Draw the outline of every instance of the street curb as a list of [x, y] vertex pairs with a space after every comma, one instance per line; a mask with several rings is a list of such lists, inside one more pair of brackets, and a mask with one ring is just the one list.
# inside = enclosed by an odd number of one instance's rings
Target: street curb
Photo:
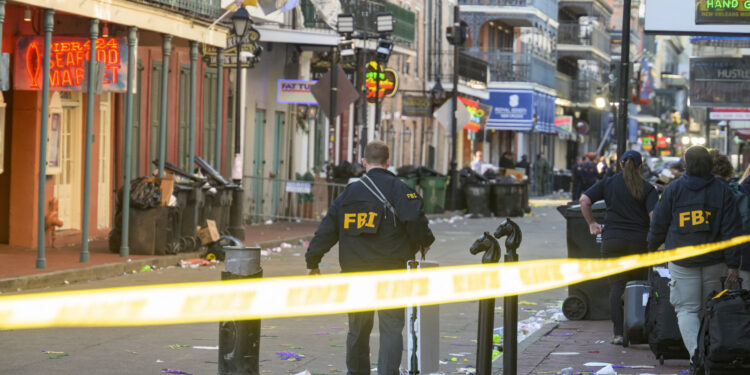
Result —
[[[518, 356], [522, 355], [525, 350], [555, 329], [559, 327], [559, 322], [554, 322], [552, 323], [548, 323], [544, 325], [538, 330], [519, 343], [518, 344], [517, 352]], [[502, 353], [493, 363], [492, 370], [492, 374], [500, 374], [503, 368]]]
[[[194, 252], [174, 255], [152, 257], [86, 267], [69, 269], [12, 278], [0, 279], [0, 293], [16, 292], [49, 287], [61, 286], [69, 283], [108, 278], [127, 273], [138, 271], [145, 266], [152, 265], [159, 267], [173, 266], [179, 264], [181, 260], [200, 257], [201, 252]], [[293, 237], [284, 239], [261, 242], [253, 245], [263, 248], [269, 248], [278, 246], [284, 242], [292, 243], [311, 239], [314, 235], [308, 235]]]

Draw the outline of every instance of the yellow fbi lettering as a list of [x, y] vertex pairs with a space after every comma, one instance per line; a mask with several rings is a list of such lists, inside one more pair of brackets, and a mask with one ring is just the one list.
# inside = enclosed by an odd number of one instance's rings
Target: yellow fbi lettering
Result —
[[323, 305], [331, 303], [342, 303], [347, 301], [349, 285], [347, 284], [341, 284], [337, 285], [303, 287], [290, 289], [287, 298], [287, 307], [293, 307], [309, 305]]
[[711, 214], [711, 211], [696, 210], [679, 212], [679, 227], [684, 228], [686, 223], [694, 226], [705, 224], [709, 224], [708, 220]]
[[364, 212], [362, 213], [348, 213], [344, 214], [344, 229], [350, 229], [350, 224], [352, 225], [356, 224], [356, 228], [360, 229], [364, 227], [375, 228], [374, 221], [378, 214], [374, 212]]

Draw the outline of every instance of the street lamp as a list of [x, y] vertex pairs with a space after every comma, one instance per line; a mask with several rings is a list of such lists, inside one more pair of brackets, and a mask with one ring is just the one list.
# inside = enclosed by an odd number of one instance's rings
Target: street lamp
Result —
[[249, 13], [245, 7], [240, 7], [234, 13], [231, 18], [234, 28], [234, 33], [240, 37], [244, 37], [248, 30], [248, 26], [252, 23]]
[[595, 104], [596, 108], [600, 109], [604, 109], [606, 106], [606, 100], [604, 97], [600, 96], [599, 96], [595, 98]]

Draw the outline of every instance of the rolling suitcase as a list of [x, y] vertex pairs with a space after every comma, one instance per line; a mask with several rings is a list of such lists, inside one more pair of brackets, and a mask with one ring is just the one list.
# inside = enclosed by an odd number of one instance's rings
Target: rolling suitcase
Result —
[[689, 359], [690, 355], [685, 346], [679, 328], [675, 310], [670, 301], [669, 273], [666, 268], [660, 269], [654, 268], [649, 271], [649, 281], [651, 289], [646, 308], [646, 331], [648, 338], [648, 344], [661, 365], [667, 359]]
[[623, 347], [627, 347], [631, 344], [643, 344], [648, 342], [645, 332], [646, 311], [646, 307], [650, 293], [650, 284], [646, 281], [631, 281], [626, 284], [624, 296], [624, 308]]
[[716, 375], [731, 375], [750, 374], [750, 290], [726, 290], [718, 293], [706, 302], [698, 338], [698, 345], [692, 361], [696, 366], [695, 374]]

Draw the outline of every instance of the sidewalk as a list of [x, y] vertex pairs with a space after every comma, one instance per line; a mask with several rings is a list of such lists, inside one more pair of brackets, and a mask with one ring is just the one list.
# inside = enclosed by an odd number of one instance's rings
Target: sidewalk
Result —
[[[527, 375], [556, 374], [565, 368], [572, 367], [575, 374], [593, 374], [604, 366], [583, 366], [591, 362], [602, 362], [624, 367], [615, 367], [614, 370], [619, 374], [689, 374], [689, 360], [666, 360], [664, 365], [659, 365], [659, 361], [655, 357], [647, 345], [636, 345], [626, 348], [610, 344], [612, 326], [610, 321], [566, 321], [560, 323], [558, 327], [541, 337], [518, 355], [518, 375]], [[635, 366], [654, 366], [649, 368], [631, 368]]]
[[[163, 267], [177, 265], [181, 259], [198, 258], [201, 253], [182, 253], [175, 255], [154, 256], [150, 255], [132, 255], [122, 258], [118, 253], [110, 253], [107, 240], [96, 240], [89, 243], [90, 260], [86, 263], [80, 263], [80, 246], [49, 248], [45, 251], [46, 269], [36, 269], [37, 250], [33, 249], [24, 249], [0, 244], [0, 293], [56, 286], [74, 282], [115, 276], [139, 270], [145, 265]], [[282, 242], [289, 242], [310, 239], [318, 225], [317, 222], [278, 222], [268, 225], [247, 225], [245, 244], [267, 248], [277, 246]]]

